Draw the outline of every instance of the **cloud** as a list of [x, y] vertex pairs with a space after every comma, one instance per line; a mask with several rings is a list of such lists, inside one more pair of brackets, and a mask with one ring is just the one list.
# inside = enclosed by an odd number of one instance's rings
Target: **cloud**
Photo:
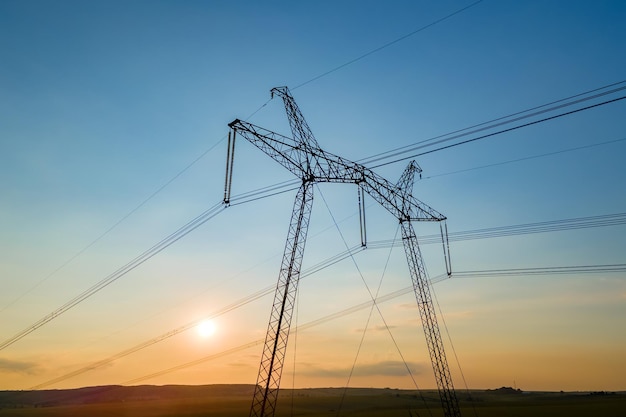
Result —
[[0, 373], [16, 373], [23, 374], [32, 375], [37, 373], [39, 369], [39, 365], [35, 363], [31, 362], [17, 361], [5, 359], [0, 358]]
[[[227, 366], [235, 368], [253, 368], [258, 367], [258, 364], [255, 363], [254, 365], [250, 363], [238, 362], [229, 362], [227, 365]], [[255, 357], [256, 360], [258, 360], [258, 357]]]
[[476, 316], [474, 311], [457, 311], [455, 312], [449, 312], [444, 315], [444, 317], [447, 321], [472, 319]]
[[[386, 376], [408, 376], [407, 366], [410, 370], [411, 374], [416, 375], [421, 374], [428, 369], [423, 363], [409, 362], [405, 363], [401, 361], [382, 361], [380, 362], [357, 365], [354, 369], [353, 376], [365, 377]], [[320, 368], [310, 364], [302, 373], [308, 376], [321, 377], [344, 377], [350, 373], [350, 369], [346, 367], [328, 368]]]
[[[367, 329], [368, 332], [386, 332], [389, 330], [394, 329], [398, 326], [389, 325], [391, 326], [380, 325], [369, 327]], [[355, 330], [356, 332], [361, 333], [366, 329], [363, 328], [359, 328]]]
[[[446, 312], [443, 317], [447, 320], [461, 319], [459, 320], [465, 319], [474, 318], [474, 311], [457, 311], [455, 312]], [[396, 308], [400, 310], [406, 310], [417, 311], [418, 307], [416, 303], [405, 303], [401, 304], [397, 304]], [[417, 319], [416, 320], [421, 323], [418, 315], [416, 314]], [[437, 315], [441, 314], [437, 310]]]

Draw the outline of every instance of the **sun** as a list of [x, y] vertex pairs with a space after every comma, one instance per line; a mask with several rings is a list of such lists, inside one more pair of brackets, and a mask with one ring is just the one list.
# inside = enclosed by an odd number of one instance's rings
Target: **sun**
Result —
[[196, 327], [196, 329], [199, 335], [204, 338], [208, 338], [214, 334], [216, 330], [216, 326], [214, 322], [210, 320], [202, 320]]

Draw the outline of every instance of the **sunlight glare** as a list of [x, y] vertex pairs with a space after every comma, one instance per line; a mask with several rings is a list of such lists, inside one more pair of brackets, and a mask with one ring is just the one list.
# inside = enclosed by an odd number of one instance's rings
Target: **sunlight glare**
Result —
[[207, 338], [211, 336], [215, 333], [216, 329], [216, 327], [213, 321], [208, 320], [204, 320], [197, 325], [197, 331], [200, 336], [204, 338]]

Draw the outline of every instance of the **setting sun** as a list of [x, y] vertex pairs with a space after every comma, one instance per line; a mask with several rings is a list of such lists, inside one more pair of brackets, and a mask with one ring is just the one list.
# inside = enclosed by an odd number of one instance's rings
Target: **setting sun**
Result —
[[204, 338], [207, 338], [211, 336], [215, 333], [216, 329], [215, 323], [212, 321], [208, 320], [204, 320], [198, 324], [196, 328], [199, 335]]

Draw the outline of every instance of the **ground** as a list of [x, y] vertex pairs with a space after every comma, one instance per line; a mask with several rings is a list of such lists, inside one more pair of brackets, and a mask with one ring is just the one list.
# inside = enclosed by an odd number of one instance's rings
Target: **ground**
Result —
[[[22, 417], [109, 416], [155, 417], [238, 416], [247, 415], [250, 407], [252, 387], [248, 385], [241, 386], [163, 387], [146, 386], [140, 387], [97, 387], [78, 390], [24, 391], [0, 391], [0, 416]], [[315, 417], [340, 415], [365, 417], [390, 416], [443, 416], [437, 393], [433, 391], [419, 391], [388, 389], [354, 388], [346, 390], [338, 388], [315, 389], [281, 390], [276, 417], [297, 416]], [[558, 416], [579, 417], [588, 416], [623, 417], [626, 409], [626, 393], [588, 392], [526, 392], [505, 387], [494, 390], [477, 390], [457, 392], [463, 416], [492, 417], [526, 417]]]

